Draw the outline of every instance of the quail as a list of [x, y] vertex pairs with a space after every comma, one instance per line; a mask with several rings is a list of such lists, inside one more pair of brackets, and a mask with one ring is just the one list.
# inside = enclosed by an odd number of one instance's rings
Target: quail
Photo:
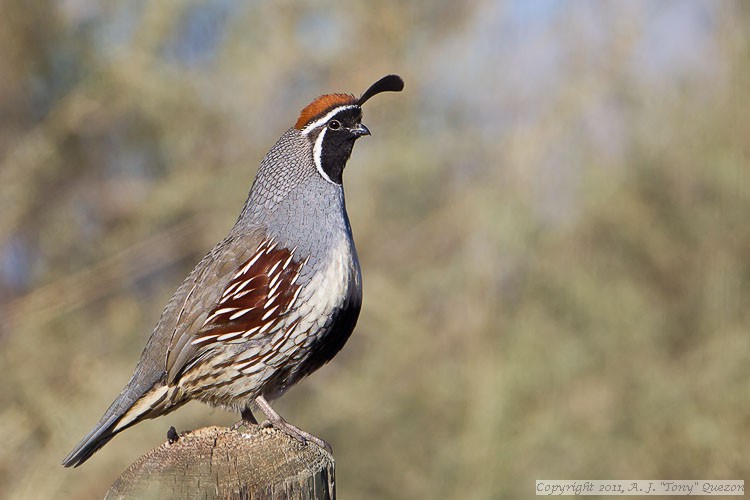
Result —
[[119, 433], [141, 421], [169, 413], [193, 399], [241, 413], [241, 422], [258, 423], [252, 412], [253, 405], [263, 413], [268, 424], [301, 441], [312, 441], [324, 447], [327, 443], [286, 422], [269, 404], [294, 384], [326, 363], [340, 351], [356, 326], [362, 299], [361, 272], [345, 205], [342, 175], [356, 140], [371, 133], [361, 121], [363, 104], [377, 93], [403, 90], [403, 80], [397, 75], [387, 75], [376, 82], [359, 97], [337, 93], [320, 96], [302, 110], [294, 126], [286, 131], [263, 159], [238, 220], [228, 234], [195, 267], [168, 302], [145, 347], [131, 379], [94, 428], [63, 461], [64, 467], [79, 466]]

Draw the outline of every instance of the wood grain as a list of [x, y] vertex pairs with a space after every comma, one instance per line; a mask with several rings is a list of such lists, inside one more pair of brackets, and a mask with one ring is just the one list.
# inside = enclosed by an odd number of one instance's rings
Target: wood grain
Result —
[[138, 459], [120, 476], [107, 493], [106, 500], [123, 499], [313, 499], [335, 499], [334, 459], [332, 455], [312, 443], [303, 444], [274, 429], [263, 429], [253, 425], [250, 430], [243, 432], [221, 427], [208, 427], [184, 433], [173, 443], [167, 442]]

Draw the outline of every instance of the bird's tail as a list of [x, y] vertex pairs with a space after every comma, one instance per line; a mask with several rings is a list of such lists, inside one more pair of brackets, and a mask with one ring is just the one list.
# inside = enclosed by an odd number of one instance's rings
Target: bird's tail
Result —
[[129, 386], [118, 396], [92, 431], [87, 434], [62, 462], [65, 467], [76, 467], [80, 465], [111, 440], [115, 435], [140, 421], [162, 415], [180, 406], [179, 404], [173, 404], [170, 400], [171, 391], [169, 386], [157, 384], [140, 395]]

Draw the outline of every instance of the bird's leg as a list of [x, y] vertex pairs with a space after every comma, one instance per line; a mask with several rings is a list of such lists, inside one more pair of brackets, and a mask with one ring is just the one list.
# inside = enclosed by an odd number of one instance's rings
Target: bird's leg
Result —
[[232, 430], [236, 430], [243, 426], [247, 426], [249, 424], [254, 425], [258, 425], [258, 421], [254, 416], [250, 408], [247, 407], [241, 411], [241, 419], [230, 427]]
[[255, 402], [258, 407], [264, 414], [267, 420], [262, 425], [262, 427], [272, 427], [283, 432], [293, 438], [303, 443], [310, 441], [316, 444], [330, 453], [332, 453], [332, 448], [330, 444], [323, 440], [311, 434], [300, 429], [284, 420], [271, 406], [262, 395], [255, 398]]

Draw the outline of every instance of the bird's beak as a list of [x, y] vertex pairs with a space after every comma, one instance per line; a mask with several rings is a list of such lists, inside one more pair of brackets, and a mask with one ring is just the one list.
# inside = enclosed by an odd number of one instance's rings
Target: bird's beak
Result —
[[351, 133], [358, 137], [366, 136], [371, 135], [371, 132], [364, 124], [360, 123], [357, 126], [351, 129]]

